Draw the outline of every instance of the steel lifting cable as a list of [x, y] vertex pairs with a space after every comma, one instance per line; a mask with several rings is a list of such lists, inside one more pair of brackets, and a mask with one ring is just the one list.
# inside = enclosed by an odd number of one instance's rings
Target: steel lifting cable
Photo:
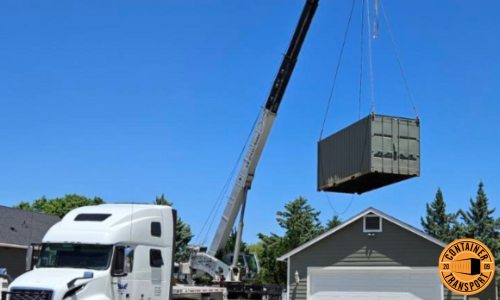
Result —
[[[356, 2], [356, 0], [353, 0], [351, 9], [345, 32], [337, 65], [332, 86], [328, 100], [326, 109], [322, 125], [320, 132], [319, 141], [322, 139], [323, 134], [330, 107], [334, 92], [345, 47], [353, 14]], [[358, 118], [360, 118], [361, 108], [362, 85], [363, 79], [363, 59], [364, 29], [364, 9], [366, 1], [367, 0], [363, 0], [362, 9], [362, 18], [361, 34], [360, 41], [361, 39], [360, 68], [360, 83], [358, 99]], [[325, 195], [328, 203], [331, 208], [337, 216], [343, 215], [348, 211], [352, 204], [354, 199], [354, 193], [352, 196], [348, 205], [345, 210], [339, 213], [333, 206], [327, 193], [325, 191]]]
[[404, 81], [409, 98], [410, 102], [412, 106], [417, 119], [419, 119], [418, 111], [417, 111], [412, 94], [409, 87], [408, 81], [405, 74], [397, 47], [393, 33], [388, 20], [382, 0], [379, 0], [382, 11], [385, 21], [391, 40], [394, 52]]
[[362, 96], [363, 78], [364, 56], [364, 22], [365, 24], [364, 17], [364, 12], [365, 4], [366, 0], [363, 0], [362, 4], [361, 13], [361, 24], [360, 45], [360, 76], [359, 83], [358, 104], [358, 119], [361, 119], [361, 106]]
[[[374, 31], [372, 36], [372, 34], [370, 14], [370, 9], [369, 0], [366, 7], [367, 15], [368, 30], [369, 34], [368, 38], [369, 46], [369, 72], [370, 76], [371, 94], [371, 113], [374, 114], [375, 112], [375, 106], [374, 85], [373, 67], [372, 58], [372, 37], [375, 38], [373, 39], [378, 38], [378, 30], [376, 24], [374, 26]], [[375, 0], [374, 8], [375, 6], [376, 8], [377, 3], [376, 5], [377, 0]]]
[[348, 205], [343, 212], [339, 213], [337, 211], [333, 206], [330, 201], [330, 199], [328, 195], [329, 194], [325, 192], [326, 197], [329, 205], [333, 211], [334, 211], [335, 215], [340, 216], [346, 213], [350, 208], [353, 202], [355, 195], [355, 194], [352, 195], [350, 201]]
[[327, 120], [331, 102], [335, 88], [338, 75], [346, 43], [352, 18], [354, 9], [355, 8], [356, 0], [353, 0], [352, 6], [350, 12], [349, 18], [347, 22], [346, 30], [344, 36], [343, 42], [341, 48], [337, 65], [333, 81], [332, 86], [328, 100], [326, 109], [320, 132], [319, 139], [321, 141], [325, 125]]
[[244, 152], [247, 147], [252, 134], [257, 124], [260, 114], [260, 109], [259, 113], [256, 118], [249, 133], [236, 161], [226, 181], [209, 214], [197, 236], [195, 242], [196, 245], [210, 220], [210, 224], [202, 244], [205, 242], [212, 226], [220, 208], [222, 201], [235, 174], [238, 166], [243, 156]]

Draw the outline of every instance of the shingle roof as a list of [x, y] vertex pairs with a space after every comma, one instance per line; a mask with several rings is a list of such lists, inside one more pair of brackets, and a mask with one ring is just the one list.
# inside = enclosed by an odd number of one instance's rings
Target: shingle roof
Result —
[[0, 244], [5, 244], [21, 246], [28, 246], [32, 243], [41, 243], [43, 237], [48, 230], [56, 223], [60, 221], [60, 218], [56, 216], [40, 213], [36, 213], [29, 211], [20, 210], [4, 206], [0, 206]]

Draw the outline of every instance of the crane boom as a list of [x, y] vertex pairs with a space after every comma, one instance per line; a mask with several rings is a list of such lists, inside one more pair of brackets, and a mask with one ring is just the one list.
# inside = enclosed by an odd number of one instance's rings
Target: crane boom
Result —
[[[292, 39], [275, 79], [265, 106], [262, 111], [255, 129], [250, 143], [248, 149], [222, 216], [214, 238], [208, 251], [208, 255], [215, 256], [217, 251], [224, 248], [239, 212], [246, 200], [247, 191], [251, 188], [252, 183], [259, 160], [274, 122], [275, 118], [296, 64], [297, 60], [315, 13], [318, 6], [319, 0], [307, 0]], [[242, 223], [242, 219], [240, 225], [237, 241], [241, 239]], [[235, 253], [235, 261], [239, 254]]]

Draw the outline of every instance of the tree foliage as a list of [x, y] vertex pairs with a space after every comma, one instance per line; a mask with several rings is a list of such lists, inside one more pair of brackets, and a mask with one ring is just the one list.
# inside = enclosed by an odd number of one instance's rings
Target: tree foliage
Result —
[[[234, 252], [234, 248], [236, 244], [237, 232], [235, 228], [233, 228], [228, 238], [224, 251], [224, 253], [230, 253]], [[240, 248], [240, 253], [242, 253], [247, 251], [247, 245], [245, 242], [241, 241]]]
[[277, 221], [280, 227], [285, 228], [285, 235], [281, 237], [273, 233], [266, 235], [259, 232], [258, 236], [262, 244], [262, 249], [259, 257], [261, 269], [260, 281], [268, 283], [282, 284], [286, 282], [286, 265], [282, 262], [277, 261], [277, 258], [286, 253], [314, 238], [325, 230], [318, 219], [320, 212], [315, 210], [312, 206], [309, 205], [307, 199], [300, 197], [284, 205], [286, 210], [277, 212]]
[[495, 219], [493, 215], [496, 209], [494, 208], [490, 208], [489, 200], [484, 190], [484, 184], [480, 182], [475, 200], [470, 198], [470, 206], [468, 211], [459, 210], [459, 214], [463, 222], [463, 225], [461, 231], [461, 238], [472, 238], [484, 243], [492, 252], [498, 264], [500, 261], [500, 219]]
[[426, 204], [426, 210], [427, 214], [425, 218], [421, 217], [421, 224], [423, 228], [424, 232], [444, 242], [449, 243], [454, 240], [452, 233], [452, 225], [459, 225], [454, 222], [455, 220], [455, 216], [451, 214], [447, 214], [446, 210], [446, 206], [443, 195], [442, 191], [438, 188], [434, 201]]
[[325, 229], [325, 231], [329, 230], [335, 227], [336, 227], [342, 223], [342, 221], [337, 214], [332, 217], [332, 219], [328, 220]]
[[261, 242], [256, 242], [258, 243], [248, 245], [246, 246], [246, 250], [248, 253], [252, 253], [257, 254], [258, 257], [260, 257], [263, 250], [263, 243]]
[[[183, 222], [181, 218], [177, 216], [176, 225], [176, 250], [174, 260], [177, 262], [186, 262], [189, 258], [189, 252], [187, 247], [194, 235], [192, 234], [190, 225]], [[164, 194], [160, 195], [162, 196], [157, 196], [153, 203], [157, 205], [173, 206], [173, 203], [167, 200]]]
[[262, 245], [262, 251], [260, 252], [259, 259], [261, 269], [259, 276], [259, 281], [267, 283], [278, 284], [284, 284], [286, 281], [286, 274], [287, 268], [286, 264], [277, 260], [277, 258], [286, 253], [288, 249], [285, 245], [283, 238], [273, 233], [266, 235], [259, 232], [258, 237], [261, 241]]
[[97, 205], [106, 203], [102, 199], [98, 197], [90, 198], [83, 196], [75, 194], [70, 194], [60, 198], [47, 199], [45, 196], [35, 200], [31, 203], [23, 201], [18, 204], [14, 208], [44, 213], [49, 214], [56, 215], [61, 218], [65, 215], [70, 211], [79, 207]]
[[309, 205], [307, 199], [302, 197], [300, 197], [284, 205], [286, 210], [277, 212], [277, 221], [280, 227], [286, 230], [286, 233], [284, 237], [284, 241], [288, 249], [296, 248], [320, 234], [323, 230], [318, 217], [321, 213], [315, 210], [312, 206]]

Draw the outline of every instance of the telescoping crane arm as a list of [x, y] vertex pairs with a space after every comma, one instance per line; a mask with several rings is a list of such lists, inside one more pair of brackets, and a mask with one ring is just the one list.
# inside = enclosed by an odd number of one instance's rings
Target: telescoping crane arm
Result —
[[[244, 209], [247, 193], [251, 186], [259, 160], [275, 119], [282, 100], [296, 64], [297, 60], [315, 13], [318, 6], [319, 0], [307, 0], [291, 42], [280, 67], [274, 82], [265, 106], [262, 111], [237, 178], [222, 216], [214, 238], [208, 252], [209, 255], [214, 256], [219, 250], [224, 248], [234, 224], [239, 211], [242, 210], [241, 220], [243, 219]], [[238, 233], [237, 242], [241, 239], [242, 223], [240, 220], [240, 226]], [[238, 257], [238, 253], [235, 253], [235, 261]]]

